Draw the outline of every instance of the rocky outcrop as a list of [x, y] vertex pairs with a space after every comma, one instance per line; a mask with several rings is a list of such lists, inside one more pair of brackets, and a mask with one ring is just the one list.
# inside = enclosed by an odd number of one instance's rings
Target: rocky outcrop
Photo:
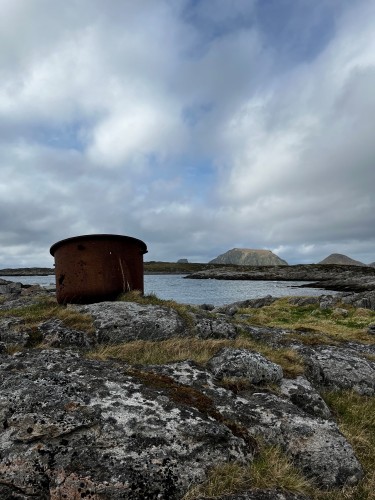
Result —
[[[122, 302], [108, 302], [66, 308], [92, 315], [95, 332], [89, 333], [69, 328], [56, 318], [50, 318], [31, 328], [25, 327], [14, 311], [40, 299], [39, 295], [24, 296], [18, 292], [2, 295], [0, 330], [0, 498], [30, 500], [34, 498], [57, 500], [61, 498], [122, 499], [181, 499], [191, 486], [204, 481], [211, 468], [229, 462], [249, 465], [256, 455], [260, 442], [281, 448], [303, 474], [325, 490], [355, 484], [364, 474], [351, 446], [340, 432], [329, 409], [319, 394], [320, 389], [349, 388], [367, 396], [375, 393], [375, 363], [369, 359], [373, 347], [365, 345], [305, 347], [295, 339], [287, 344], [304, 358], [306, 367], [306, 375], [291, 379], [285, 377], [280, 366], [255, 350], [224, 348], [203, 365], [187, 360], [160, 365], [131, 366], [118, 360], [100, 361], [86, 358], [85, 351], [101, 344], [115, 344], [144, 339], [156, 341], [174, 337], [235, 338], [244, 327], [234, 306], [219, 312], [195, 309], [182, 314], [170, 307]], [[284, 343], [289, 331], [248, 325], [247, 334], [273, 346]], [[276, 490], [249, 490], [223, 498], [267, 498], [296, 499], [302, 497]], [[15, 345], [24, 346], [22, 351], [11, 354]], [[266, 306], [272, 298], [268, 297], [262, 302]], [[253, 307], [261, 307], [259, 300]], [[38, 340], [39, 348], [33, 348]]]
[[211, 264], [230, 264], [237, 265], [260, 266], [280, 266], [289, 265], [286, 261], [280, 258], [271, 251], [270, 250], [252, 249], [248, 249], [234, 248], [217, 257], [209, 262]]
[[196, 272], [186, 276], [186, 278], [191, 279], [245, 280], [298, 281], [304, 281], [310, 283], [301, 285], [302, 288], [307, 286], [329, 290], [355, 292], [364, 292], [375, 290], [375, 268], [369, 267], [342, 265], [312, 265], [278, 266], [262, 266], [252, 267], [238, 266], [209, 269]]
[[365, 266], [367, 265], [359, 261], [352, 259], [346, 255], [334, 253], [330, 255], [318, 263], [318, 264], [323, 265], [348, 265], [361, 266]]
[[0, 276], [46, 276], [55, 274], [54, 268], [44, 268], [35, 267], [31, 268], [8, 268], [0, 270]]

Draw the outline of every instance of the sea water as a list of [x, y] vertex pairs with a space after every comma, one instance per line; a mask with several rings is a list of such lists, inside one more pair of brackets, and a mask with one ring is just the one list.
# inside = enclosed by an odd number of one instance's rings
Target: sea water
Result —
[[[222, 280], [208, 279], [185, 279], [185, 275], [167, 275], [144, 275], [145, 294], [154, 294], [163, 299], [170, 299], [180, 303], [191, 304], [212, 304], [217, 306], [243, 300], [271, 295], [275, 297], [290, 296], [314, 296], [324, 294], [335, 294], [335, 292], [314, 288], [298, 288], [303, 284], [308, 284], [308, 282], [295, 281], [291, 282], [279, 281]], [[20, 282], [24, 284], [38, 284], [42, 286], [55, 285], [55, 278], [53, 274], [48, 276], [0, 276], [4, 280]]]

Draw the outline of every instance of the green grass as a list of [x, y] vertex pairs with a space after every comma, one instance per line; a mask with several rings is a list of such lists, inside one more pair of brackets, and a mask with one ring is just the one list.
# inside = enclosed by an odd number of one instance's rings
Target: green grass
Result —
[[368, 325], [374, 322], [375, 318], [375, 311], [366, 309], [356, 308], [343, 304], [339, 305], [338, 307], [347, 311], [346, 315], [341, 315], [333, 309], [320, 309], [318, 305], [313, 305], [299, 306], [290, 303], [288, 298], [277, 299], [272, 305], [256, 309], [246, 308], [240, 310], [238, 314], [245, 314], [249, 316], [246, 322], [251, 324], [272, 327], [279, 327], [294, 330], [301, 330], [304, 335], [291, 334], [291, 338], [295, 338], [307, 344], [315, 344], [340, 343], [350, 340], [359, 341], [365, 343], [373, 343], [373, 337], [367, 333]]
[[353, 447], [356, 455], [364, 469], [365, 476], [357, 486], [340, 490], [338, 494], [334, 492], [328, 493], [321, 493], [317, 498], [327, 500], [345, 499], [356, 500], [366, 500], [375, 499], [375, 396], [362, 396], [352, 391], [340, 391], [336, 392], [330, 391], [322, 394], [326, 402], [330, 407], [338, 424], [341, 431]]
[[73, 309], [58, 304], [54, 298], [43, 298], [30, 305], [0, 311], [0, 317], [16, 317], [22, 319], [22, 327], [32, 329], [36, 329], [39, 324], [44, 321], [55, 318], [60, 319], [67, 327], [83, 331], [90, 333], [94, 332], [93, 322], [91, 316], [77, 312]]
[[277, 447], [271, 447], [263, 446], [251, 464], [245, 466], [236, 462], [232, 462], [220, 465], [210, 470], [208, 474], [207, 480], [203, 483], [194, 487], [184, 496], [183, 500], [192, 500], [203, 497], [215, 498], [225, 495], [229, 495], [242, 492], [256, 488], [261, 489], [273, 489], [277, 488], [297, 494], [308, 494], [314, 491], [313, 485], [297, 470], [289, 458]]

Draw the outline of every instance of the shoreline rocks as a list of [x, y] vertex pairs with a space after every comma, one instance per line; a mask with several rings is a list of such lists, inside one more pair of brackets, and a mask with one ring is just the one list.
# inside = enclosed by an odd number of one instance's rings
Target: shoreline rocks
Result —
[[[245, 327], [237, 311], [243, 307], [265, 307], [277, 299], [270, 296], [210, 310], [191, 307], [183, 317], [170, 307], [122, 302], [106, 302], [65, 308], [92, 316], [95, 332], [91, 334], [67, 327], [59, 318], [48, 318], [28, 330], [13, 310], [37, 303], [41, 296], [52, 297], [52, 293], [37, 289], [25, 296], [18, 289], [2, 294], [0, 330], [0, 498], [5, 499], [59, 498], [126, 499], [181, 499], [191, 486], [205, 481], [210, 468], [230, 462], [249, 465], [256, 455], [260, 442], [279, 447], [304, 476], [324, 489], [355, 485], [363, 477], [363, 470], [350, 444], [341, 433], [320, 393], [324, 390], [350, 389], [367, 396], [375, 394], [375, 362], [367, 357], [375, 352], [375, 346], [353, 342], [344, 346], [327, 345], [307, 347], [295, 340], [287, 345], [305, 360], [305, 375], [287, 379], [280, 365], [254, 350], [227, 347], [218, 352], [204, 365], [188, 360], [157, 365], [135, 365], [113, 360], [99, 361], [87, 358], [85, 352], [95, 346], [120, 344], [136, 340], [163, 340], [168, 338], [235, 339]], [[297, 305], [309, 303], [338, 309], [340, 299], [373, 307], [372, 295], [362, 294], [291, 299]], [[246, 329], [248, 335], [276, 348], [290, 332], [281, 328], [257, 327], [249, 324]], [[274, 497], [267, 497], [268, 493], [251, 489], [231, 498], [299, 498], [291, 493], [273, 491]], [[16, 345], [23, 347], [21, 352], [8, 353]], [[35, 339], [42, 344], [33, 349]], [[238, 390], [229, 388], [237, 383]]]

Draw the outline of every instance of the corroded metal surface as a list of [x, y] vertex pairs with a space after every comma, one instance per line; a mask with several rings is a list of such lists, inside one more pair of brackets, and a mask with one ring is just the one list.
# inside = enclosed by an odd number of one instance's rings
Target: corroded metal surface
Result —
[[120, 293], [132, 290], [139, 290], [143, 293], [144, 289], [143, 274], [143, 254], [147, 252], [146, 244], [141, 240], [127, 236], [106, 234], [95, 234], [74, 237], [59, 241], [51, 247], [50, 252], [55, 258], [56, 294], [58, 303], [91, 303], [115, 299]]

